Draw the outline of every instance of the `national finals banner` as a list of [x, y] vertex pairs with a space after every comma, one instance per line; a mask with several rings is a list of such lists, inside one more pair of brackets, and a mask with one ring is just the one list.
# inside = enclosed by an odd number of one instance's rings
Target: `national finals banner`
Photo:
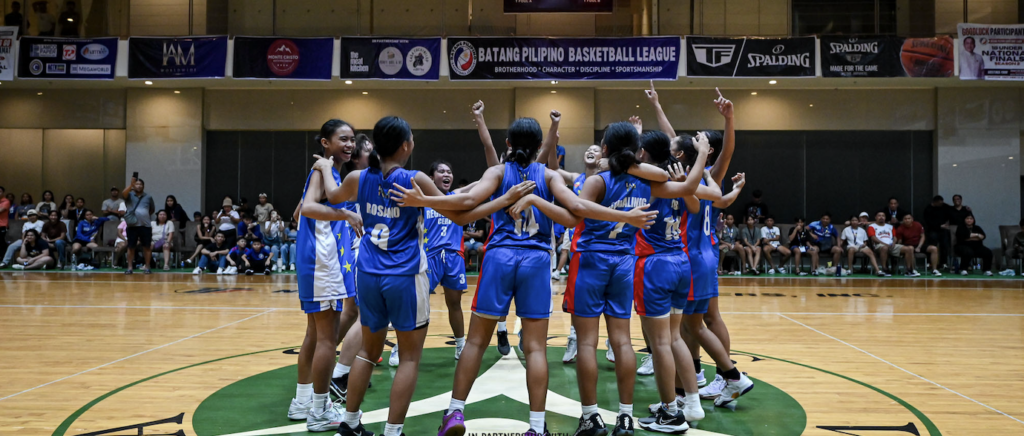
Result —
[[886, 36], [853, 37], [835, 36], [820, 36], [821, 72], [823, 77], [951, 77], [953, 73], [953, 39], [947, 36], [928, 38], [905, 38]]
[[814, 77], [816, 73], [816, 37], [774, 38], [723, 38], [686, 36], [685, 41], [687, 58], [686, 65], [686, 75], [692, 77]]
[[958, 25], [959, 45], [959, 75], [961, 80], [1024, 80], [1024, 25], [990, 25], [962, 23]]
[[19, 45], [18, 77], [22, 79], [74, 79], [113, 80], [115, 75], [118, 37], [89, 39], [26, 37], [21, 37]]
[[441, 37], [425, 38], [348, 37], [341, 37], [340, 79], [414, 80], [437, 81], [440, 75], [440, 65], [444, 60], [441, 56]]
[[129, 37], [129, 52], [128, 75], [129, 79], [173, 79], [196, 78], [223, 78], [225, 74], [227, 55], [227, 36], [200, 36], [196, 37], [162, 38], [158, 37]]
[[448, 60], [450, 67], [450, 80], [677, 80], [680, 58], [680, 37], [578, 38], [448, 37]]
[[331, 80], [331, 75], [334, 41], [332, 37], [318, 38], [246, 37], [238, 36], [234, 38], [233, 63], [233, 77], [251, 79]]

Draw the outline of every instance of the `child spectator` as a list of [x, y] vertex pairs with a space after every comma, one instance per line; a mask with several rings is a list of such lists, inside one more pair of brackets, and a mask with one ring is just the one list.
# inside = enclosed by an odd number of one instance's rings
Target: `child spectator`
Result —
[[196, 257], [202, 255], [202, 250], [208, 245], [214, 242], [214, 237], [217, 230], [213, 225], [212, 220], [209, 216], [202, 216], [200, 225], [196, 226], [196, 233], [193, 237], [197, 247], [196, 250], [184, 263], [191, 265]]
[[790, 249], [793, 254], [795, 263], [795, 273], [801, 276], [806, 276], [808, 273], [801, 271], [802, 265], [802, 254], [807, 253], [811, 256], [812, 261], [811, 272], [813, 275], [817, 275], [818, 257], [818, 248], [812, 244], [810, 233], [804, 221], [800, 216], [794, 219], [795, 224], [790, 233]]
[[254, 240], [250, 248], [245, 251], [242, 257], [246, 268], [245, 275], [251, 276], [255, 273], [262, 273], [269, 276], [272, 272], [270, 267], [273, 261], [274, 255], [263, 244], [261, 240]]
[[245, 264], [244, 255], [247, 249], [247, 240], [240, 238], [236, 240], [236, 245], [229, 250], [227, 257], [228, 266], [223, 273], [226, 275], [237, 275], [239, 266], [244, 266]]
[[740, 259], [740, 264], [739, 269], [734, 273], [738, 274], [746, 267], [746, 253], [739, 241], [739, 230], [735, 225], [735, 220], [734, 215], [730, 214], [725, 216], [724, 225], [718, 234], [720, 252], [718, 270], [719, 275], [723, 275], [723, 264], [727, 253], [731, 251], [737, 253]]
[[86, 253], [97, 247], [96, 239], [101, 226], [110, 219], [106, 217], [98, 218], [93, 214], [91, 210], [85, 209], [84, 219], [78, 222], [74, 240], [72, 242], [72, 255], [71, 260], [72, 270], [90, 270], [95, 268], [91, 265], [83, 264], [78, 263], [78, 255]]
[[214, 238], [214, 242], [204, 247], [198, 266], [193, 270], [193, 274], [198, 275], [208, 268], [212, 268], [213, 265], [217, 265], [216, 273], [219, 275], [224, 273], [224, 271], [227, 266], [227, 257], [232, 247], [226, 244], [224, 232], [218, 232]]
[[753, 216], [747, 216], [745, 219], [745, 227], [740, 230], [740, 237], [739, 241], [748, 260], [749, 269], [747, 272], [756, 275], [761, 275], [758, 269], [761, 253], [761, 230], [756, 225], [756, 218]]
[[253, 221], [253, 217], [247, 213], [242, 213], [242, 223], [239, 223], [237, 229], [237, 238], [246, 240], [247, 246], [251, 245], [252, 241], [263, 239], [263, 235], [258, 222]]
[[[774, 217], [769, 215], [765, 220], [765, 226], [761, 228], [761, 237], [763, 241], [763, 247], [764, 255], [770, 266], [768, 274], [785, 274], [785, 269], [782, 265], [787, 263], [791, 255], [791, 253], [789, 249], [781, 245], [781, 233], [779, 228], [775, 225]], [[771, 254], [774, 251], [780, 252], [781, 258], [778, 268]]]

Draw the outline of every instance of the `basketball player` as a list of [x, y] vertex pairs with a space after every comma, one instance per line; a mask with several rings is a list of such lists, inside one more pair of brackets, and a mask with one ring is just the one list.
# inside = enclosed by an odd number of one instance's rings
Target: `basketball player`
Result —
[[[433, 209], [428, 208], [424, 210], [426, 217], [425, 223], [426, 235], [425, 242], [428, 260], [429, 288], [432, 292], [438, 285], [442, 285], [449, 318], [449, 322], [456, 342], [455, 359], [458, 360], [465, 345], [465, 329], [461, 302], [463, 291], [467, 288], [465, 269], [462, 226], [443, 216]], [[432, 179], [436, 187], [445, 195], [451, 195], [453, 176], [451, 166], [447, 161], [439, 160], [432, 163], [428, 174]]]

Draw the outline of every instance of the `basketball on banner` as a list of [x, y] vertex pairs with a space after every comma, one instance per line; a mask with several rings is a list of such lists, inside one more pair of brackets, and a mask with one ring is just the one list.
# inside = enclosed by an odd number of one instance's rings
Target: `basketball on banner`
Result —
[[932, 38], [907, 38], [902, 45], [900, 58], [904, 70], [909, 77], [952, 77], [954, 68], [953, 39], [947, 36]]

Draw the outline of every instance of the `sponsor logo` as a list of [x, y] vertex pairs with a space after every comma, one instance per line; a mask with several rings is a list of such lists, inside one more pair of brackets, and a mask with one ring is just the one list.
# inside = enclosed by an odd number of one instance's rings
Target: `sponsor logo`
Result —
[[100, 60], [105, 58], [109, 55], [110, 51], [108, 48], [100, 44], [93, 44], [89, 44], [81, 48], [81, 54], [83, 58], [91, 60]]
[[692, 46], [697, 62], [703, 64], [713, 67], [724, 65], [732, 61], [736, 46], [731, 44], [693, 44]]
[[77, 46], [73, 44], [68, 45], [63, 45], [62, 58], [64, 60], [77, 60]]
[[60, 63], [46, 63], [46, 74], [66, 74], [66, 70], [67, 68], [66, 64]]
[[378, 58], [378, 66], [383, 73], [387, 75], [395, 75], [400, 71], [404, 63], [403, 57], [400, 51], [394, 47], [388, 47], [382, 50]]
[[471, 73], [474, 69], [476, 65], [476, 59], [475, 50], [472, 44], [467, 41], [460, 41], [451, 48], [450, 59], [451, 67], [452, 71], [461, 76], [465, 76]]
[[272, 73], [278, 76], [287, 76], [293, 73], [299, 65], [300, 58], [299, 49], [291, 40], [284, 39], [280, 39], [273, 42], [268, 49], [267, 58], [268, 66]]
[[785, 48], [784, 47], [782, 44], [774, 46], [772, 52], [774, 54], [779, 54], [783, 52]]
[[410, 50], [406, 57], [406, 63], [410, 72], [411, 73], [416, 76], [422, 76], [428, 73], [432, 66], [432, 57], [429, 50], [421, 46], [416, 46]]
[[182, 48], [181, 44], [163, 42], [162, 66], [168, 66], [169, 62], [176, 66], [195, 66], [195, 56], [194, 43], [189, 43], [187, 52]]
[[771, 54], [748, 53], [748, 67], [777, 66], [797, 66], [806, 68], [810, 68], [810, 53], [782, 54], [785, 50], [785, 46], [780, 44], [773, 47]]
[[107, 75], [111, 74], [111, 65], [98, 65], [76, 64], [72, 64], [70, 67], [70, 74], [75, 75], [75, 74], [92, 75]]
[[57, 57], [57, 44], [33, 44], [30, 49], [30, 57], [44, 58], [47, 57]]
[[38, 59], [33, 59], [29, 64], [29, 70], [32, 75], [38, 75], [42, 73], [44, 67], [42, 62]]

